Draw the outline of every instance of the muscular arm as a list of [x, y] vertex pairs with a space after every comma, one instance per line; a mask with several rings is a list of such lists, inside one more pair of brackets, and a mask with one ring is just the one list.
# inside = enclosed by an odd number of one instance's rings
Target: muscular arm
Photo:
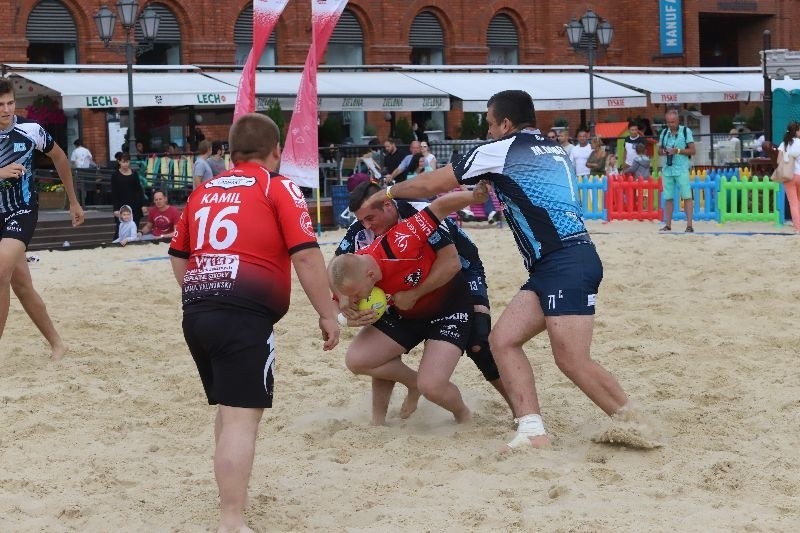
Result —
[[[449, 193], [439, 197], [431, 203], [428, 207], [440, 221], [450, 214], [465, 207], [474, 203], [484, 203], [488, 198], [488, 188], [484, 182], [480, 182], [472, 191], [457, 191]], [[394, 197], [394, 186], [391, 192]], [[403, 182], [402, 185], [408, 182]]]
[[184, 275], [186, 271], [188, 263], [188, 259], [186, 259], [170, 255], [169, 257], [174, 276], [179, 286], [183, 286]]
[[335, 302], [331, 299], [326, 268], [322, 254], [319, 248], [307, 248], [292, 254], [291, 260], [301, 284], [312, 305], [320, 317], [319, 323], [323, 336], [325, 350], [329, 350], [338, 345], [340, 329], [336, 318], [339, 311]]
[[[395, 198], [424, 198], [432, 196], [439, 193], [450, 191], [458, 187], [458, 183], [452, 165], [448, 164], [430, 172], [425, 173], [425, 179], [421, 180], [408, 180], [392, 186], [391, 194]], [[383, 190], [375, 195], [384, 196]]]
[[70, 212], [73, 226], [78, 226], [84, 222], [84, 212], [78, 201], [75, 191], [70, 162], [63, 150], [55, 143], [53, 147], [47, 154], [53, 162], [68, 198], [70, 206]]
[[437, 257], [428, 275], [420, 284], [412, 289], [393, 294], [394, 305], [400, 309], [411, 309], [421, 297], [444, 285], [452, 279], [461, 269], [461, 265], [456, 248], [454, 244], [450, 244], [440, 249], [436, 252]]

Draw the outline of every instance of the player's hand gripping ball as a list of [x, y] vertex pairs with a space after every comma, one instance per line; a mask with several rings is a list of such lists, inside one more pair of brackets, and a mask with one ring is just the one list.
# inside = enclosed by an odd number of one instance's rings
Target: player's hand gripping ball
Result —
[[368, 297], [360, 300], [357, 305], [359, 310], [367, 310], [372, 309], [378, 318], [382, 316], [386, 310], [387, 306], [387, 299], [383, 290], [376, 286], [375, 286]]

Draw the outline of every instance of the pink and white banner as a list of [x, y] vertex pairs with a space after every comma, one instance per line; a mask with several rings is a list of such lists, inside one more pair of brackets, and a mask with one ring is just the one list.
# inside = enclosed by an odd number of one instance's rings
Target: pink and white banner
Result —
[[277, 23], [282, 12], [289, 0], [253, 0], [253, 44], [243, 69], [239, 83], [234, 113], [234, 123], [241, 115], [255, 111], [255, 71], [270, 35]]
[[317, 82], [317, 68], [340, 16], [347, 4], [347, 0], [311, 0], [312, 8], [312, 41], [301, 78], [300, 86], [287, 134], [280, 168], [281, 174], [288, 177], [300, 186], [315, 188], [319, 188], [318, 117]]

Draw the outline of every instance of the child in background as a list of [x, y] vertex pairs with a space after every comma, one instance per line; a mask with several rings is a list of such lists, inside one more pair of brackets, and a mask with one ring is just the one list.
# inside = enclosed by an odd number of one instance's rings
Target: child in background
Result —
[[634, 177], [648, 179], [651, 175], [651, 161], [646, 152], [646, 146], [643, 144], [636, 144], [636, 155], [632, 161], [631, 165], [623, 167], [623, 172], [627, 174], [632, 174]]
[[608, 153], [606, 160], [606, 167], [605, 172], [608, 177], [614, 176], [618, 176], [619, 172], [617, 162], [617, 156], [613, 153]]
[[125, 246], [130, 241], [135, 241], [139, 240], [137, 235], [138, 229], [132, 218], [132, 211], [130, 205], [122, 205], [119, 210], [120, 223], [119, 224], [118, 238], [111, 242]]

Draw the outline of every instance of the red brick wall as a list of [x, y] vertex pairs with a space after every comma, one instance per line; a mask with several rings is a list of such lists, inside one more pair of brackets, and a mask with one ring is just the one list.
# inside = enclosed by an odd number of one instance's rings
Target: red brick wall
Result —
[[[423, 9], [433, 10], [440, 18], [445, 34], [446, 47], [445, 56], [447, 64], [484, 64], [487, 58], [486, 29], [492, 17], [499, 12], [507, 13], [517, 24], [520, 36], [520, 64], [585, 64], [586, 59], [570, 49], [563, 31], [564, 24], [590, 7], [611, 21], [615, 28], [614, 40], [607, 53], [598, 58], [598, 65], [690, 66], [699, 64], [699, 12], [717, 11], [732, 15], [744, 15], [757, 22], [739, 36], [740, 65], [756, 65], [761, 44], [760, 32], [765, 28], [771, 29], [773, 48], [800, 49], [800, 36], [791, 21], [800, 18], [800, 2], [793, 0], [759, 0], [755, 12], [719, 11], [719, 2], [708, 0], [684, 0], [684, 56], [679, 58], [659, 58], [657, 0], [612, 0], [581, 2], [514, 0], [351, 0], [348, 5], [360, 22], [364, 31], [365, 61], [372, 64], [408, 63], [410, 50], [407, 44], [413, 17]], [[182, 29], [182, 62], [186, 64], [232, 64], [234, 60], [233, 28], [236, 18], [250, 0], [226, 0], [223, 10], [218, 0], [158, 0], [173, 11]], [[303, 64], [310, 40], [310, 1], [291, 0], [279, 23], [278, 61], [282, 64]], [[106, 0], [62, 0], [75, 19], [79, 37], [79, 63], [121, 64], [124, 58], [104, 47], [98, 36], [92, 16], [102, 4], [114, 5]], [[21, 0], [7, 5], [4, 17], [0, 17], [0, 57], [5, 63], [27, 62], [26, 21], [37, 0]], [[107, 145], [103, 112], [82, 111], [82, 135], [92, 152], [103, 154]], [[579, 111], [539, 113], [539, 125], [545, 129], [559, 116], [567, 117], [573, 130], [578, 123]], [[598, 111], [598, 121], [610, 116], [624, 121], [628, 114], [661, 115], [664, 109]], [[448, 115], [448, 134], [456, 136], [461, 119], [460, 111], [451, 111]], [[379, 113], [369, 113], [381, 139], [388, 133], [388, 125]], [[213, 137], [226, 138], [226, 127], [213, 127]]]

